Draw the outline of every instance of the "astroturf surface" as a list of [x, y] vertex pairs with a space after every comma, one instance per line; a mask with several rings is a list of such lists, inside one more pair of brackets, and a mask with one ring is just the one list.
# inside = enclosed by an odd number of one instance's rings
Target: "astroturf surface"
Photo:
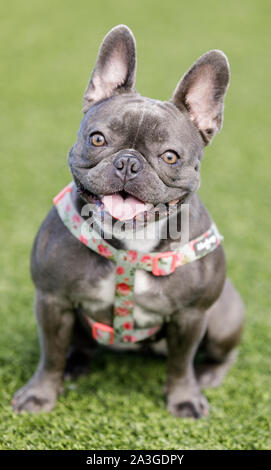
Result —
[[[270, 449], [271, 331], [270, 294], [271, 275], [270, 260], [270, 94], [271, 84], [270, 47], [270, 1], [221, 1], [113, 1], [29, 0], [25, 2], [11, 0], [2, 4], [0, 21], [1, 55], [0, 176], [0, 241], [1, 250], [0, 291], [0, 449]], [[127, 23], [137, 38], [138, 60], [137, 90], [143, 95], [161, 99], [169, 99], [178, 80], [196, 58], [209, 49], [222, 49], [228, 55], [232, 73], [231, 84], [226, 100], [224, 127], [222, 132], [206, 150], [202, 168], [202, 183], [200, 194], [225, 238], [224, 244], [228, 262], [228, 273], [243, 296], [246, 306], [246, 325], [238, 359], [221, 388], [205, 391], [211, 405], [210, 417], [196, 421], [176, 419], [167, 413], [162, 392], [166, 369], [164, 359], [125, 354], [100, 353], [93, 364], [92, 373], [76, 382], [66, 382], [55, 410], [49, 414], [14, 414], [10, 404], [11, 396], [33, 375], [39, 355], [36, 325], [33, 313], [33, 288], [29, 273], [29, 255], [36, 231], [51, 206], [52, 197], [71, 179], [66, 161], [67, 152], [74, 142], [81, 117], [82, 96], [95, 60], [100, 41], [109, 29], [119, 23]]]

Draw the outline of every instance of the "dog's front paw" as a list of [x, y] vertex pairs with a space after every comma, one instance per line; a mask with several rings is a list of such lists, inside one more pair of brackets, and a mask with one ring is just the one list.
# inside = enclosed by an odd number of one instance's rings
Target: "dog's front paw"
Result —
[[35, 413], [43, 411], [49, 412], [53, 409], [56, 403], [58, 394], [58, 390], [56, 386], [51, 382], [47, 381], [45, 382], [38, 379], [31, 379], [26, 385], [16, 392], [11, 402], [13, 408], [15, 412], [20, 413], [24, 411]]
[[207, 416], [209, 413], [209, 405], [207, 400], [202, 394], [198, 394], [195, 396], [190, 396], [189, 398], [185, 398], [180, 396], [179, 401], [175, 396], [173, 400], [169, 395], [168, 399], [167, 408], [170, 413], [177, 417], [189, 418], [198, 419]]

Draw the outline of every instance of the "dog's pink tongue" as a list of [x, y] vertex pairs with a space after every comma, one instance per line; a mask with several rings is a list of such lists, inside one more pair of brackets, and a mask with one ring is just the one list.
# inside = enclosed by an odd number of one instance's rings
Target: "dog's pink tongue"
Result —
[[138, 214], [148, 209], [145, 203], [132, 196], [130, 196], [125, 199], [124, 200], [120, 194], [113, 194], [102, 197], [102, 201], [105, 207], [111, 216], [122, 221], [131, 219]]

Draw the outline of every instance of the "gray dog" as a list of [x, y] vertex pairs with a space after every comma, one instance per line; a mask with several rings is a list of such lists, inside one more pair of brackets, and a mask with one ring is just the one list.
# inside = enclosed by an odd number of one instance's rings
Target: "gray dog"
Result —
[[[175, 416], [199, 418], [208, 414], [208, 402], [201, 392], [203, 387], [218, 386], [234, 359], [243, 324], [243, 302], [226, 275], [225, 258], [218, 231], [197, 194], [200, 181], [200, 166], [204, 148], [222, 127], [223, 102], [229, 81], [229, 63], [222, 51], [212, 50], [200, 57], [179, 82], [170, 101], [164, 102], [143, 97], [135, 91], [136, 53], [135, 39], [128, 27], [120, 25], [109, 32], [102, 43], [94, 70], [84, 96], [84, 115], [75, 144], [68, 155], [73, 181], [56, 199], [52, 209], [40, 228], [33, 248], [31, 268], [36, 290], [35, 310], [40, 334], [41, 356], [38, 368], [31, 380], [15, 394], [12, 403], [15, 411], [50, 411], [54, 406], [61, 391], [65, 368], [71, 374], [79, 370], [81, 360], [83, 365], [96, 339], [104, 344], [136, 343], [129, 346], [156, 350], [164, 344], [168, 359], [168, 376], [165, 388], [168, 410]], [[177, 221], [179, 237], [169, 235], [169, 223], [174, 217]], [[81, 231], [84, 220], [89, 225], [90, 239]], [[189, 217], [183, 218], [183, 206], [189, 203]], [[201, 353], [201, 362], [194, 364], [197, 351]], [[186, 241], [184, 234], [189, 225], [189, 237]]]

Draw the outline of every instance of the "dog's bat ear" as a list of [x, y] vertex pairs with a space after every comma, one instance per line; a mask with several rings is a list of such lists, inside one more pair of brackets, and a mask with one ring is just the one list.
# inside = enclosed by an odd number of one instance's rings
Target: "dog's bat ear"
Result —
[[223, 116], [224, 98], [228, 87], [230, 76], [230, 70], [227, 58], [223, 52], [218, 50], [213, 50], [208, 52], [199, 58], [183, 77], [178, 84], [171, 99], [171, 101], [181, 110], [187, 109], [190, 118], [194, 123], [198, 129], [206, 145], [210, 142], [214, 135], [222, 128]]
[[85, 112], [95, 103], [111, 96], [121, 93], [134, 91], [136, 68], [136, 46], [135, 39], [130, 29], [124, 25], [120, 25], [113, 28], [105, 37], [101, 45], [96, 63], [84, 95], [83, 110]]

